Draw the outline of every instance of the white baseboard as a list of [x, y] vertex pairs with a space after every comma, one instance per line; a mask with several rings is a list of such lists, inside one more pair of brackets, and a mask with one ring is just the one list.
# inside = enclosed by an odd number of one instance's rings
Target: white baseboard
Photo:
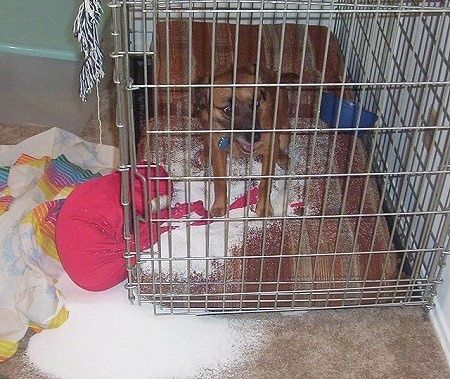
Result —
[[435, 300], [436, 307], [430, 311], [430, 317], [441, 343], [448, 362], [450, 366], [450, 320], [448, 317], [446, 318], [436, 298]]

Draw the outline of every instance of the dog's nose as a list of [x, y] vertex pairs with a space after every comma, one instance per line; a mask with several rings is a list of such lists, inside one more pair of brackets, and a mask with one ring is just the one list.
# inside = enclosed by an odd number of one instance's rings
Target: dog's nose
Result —
[[247, 137], [245, 137], [248, 143], [256, 143], [260, 141], [261, 139], [261, 133], [259, 132], [253, 131], [255, 132], [249, 132], [244, 135]]

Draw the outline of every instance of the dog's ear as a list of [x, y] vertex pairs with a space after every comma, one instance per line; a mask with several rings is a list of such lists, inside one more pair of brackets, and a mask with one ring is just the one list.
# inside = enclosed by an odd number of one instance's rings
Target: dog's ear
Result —
[[[258, 81], [259, 84], [268, 84], [273, 83], [273, 79], [268, 71], [262, 67], [260, 67]], [[269, 89], [269, 87], [262, 86], [260, 87], [259, 88], [259, 95], [261, 96], [262, 100], [266, 100], [268, 95]]]

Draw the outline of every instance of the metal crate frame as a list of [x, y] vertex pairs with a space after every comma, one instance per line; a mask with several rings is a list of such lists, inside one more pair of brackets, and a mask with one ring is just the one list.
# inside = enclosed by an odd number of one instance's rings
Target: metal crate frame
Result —
[[[120, 169], [122, 173], [122, 203], [124, 207], [124, 237], [127, 242], [127, 251], [124, 255], [128, 272], [128, 296], [132, 302], [153, 304], [155, 313], [275, 311], [374, 306], [420, 305], [431, 309], [450, 248], [450, 44], [447, 39], [450, 22], [450, 5], [448, 1], [321, 1], [202, 1], [113, 1], [109, 3], [113, 14], [112, 33], [114, 39], [115, 81], [117, 85], [117, 126], [120, 132]], [[136, 140], [141, 133], [149, 139], [157, 137], [157, 133], [149, 127], [148, 119], [159, 117], [154, 111], [158, 100], [157, 90], [172, 91], [177, 85], [156, 86], [150, 79], [154, 73], [155, 45], [153, 27], [157, 22], [175, 18], [254, 24], [274, 22], [325, 25], [337, 36], [345, 59], [345, 79], [335, 87], [353, 90], [359, 103], [378, 111], [379, 122], [363, 137], [371, 170], [364, 176], [376, 178], [382, 207], [376, 217], [386, 219], [390, 229], [390, 243], [401, 256], [399, 275], [393, 280], [362, 287], [366, 302], [360, 292], [360, 284], [349, 281], [336, 289], [328, 282], [322, 290], [283, 291], [281, 282], [274, 283], [276, 290], [264, 291], [259, 282], [259, 290], [254, 293], [258, 300], [246, 307], [243, 291], [235, 290], [232, 295], [240, 296], [241, 302], [229, 301], [226, 293], [207, 293], [200, 296], [172, 283], [167, 286], [154, 275], [155, 267], [183, 263], [189, 272], [191, 264], [200, 261], [209, 266], [213, 259], [190, 256], [189, 237], [186, 257], [162, 257], [158, 244], [146, 251], [132, 248], [139, 245], [139, 225], [148, 221], [173, 222], [152, 216], [141, 217], [135, 206], [136, 195], [130, 183], [139, 175]], [[338, 297], [339, 301], [315, 306], [313, 301], [296, 302], [296, 296], [309, 294]], [[196, 178], [173, 175], [169, 166], [169, 178], [175, 182], [188, 184]], [[267, 294], [286, 300], [267, 307], [263, 300]], [[317, 115], [308, 130], [316, 139], [319, 119]], [[145, 263], [153, 267], [153, 272], [143, 281], [142, 273]], [[215, 307], [205, 306], [205, 296], [215, 299]], [[324, 82], [317, 84], [318, 91], [322, 94]], [[249, 178], [259, 180], [258, 174], [250, 173]], [[207, 185], [211, 184], [211, 177], [204, 179]], [[241, 222], [247, 222], [248, 212]], [[232, 221], [225, 217], [221, 222]], [[348, 252], [330, 254], [352, 254]], [[228, 260], [239, 258], [223, 257]]]

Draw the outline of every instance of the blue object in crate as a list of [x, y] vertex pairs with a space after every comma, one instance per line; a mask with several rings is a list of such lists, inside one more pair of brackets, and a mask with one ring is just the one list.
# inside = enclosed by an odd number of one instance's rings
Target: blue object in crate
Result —
[[[340, 97], [324, 92], [322, 96], [322, 100], [320, 110], [320, 118], [329, 125], [333, 127], [344, 128], [368, 128], [373, 127], [378, 117], [377, 115], [363, 108], [362, 109], [357, 105], [350, 101], [343, 99], [340, 102]], [[359, 131], [357, 135], [362, 137], [365, 133], [365, 131]], [[339, 106], [341, 104], [341, 110], [338, 121]], [[361, 113], [359, 119], [358, 118], [360, 109], [361, 109]]]

